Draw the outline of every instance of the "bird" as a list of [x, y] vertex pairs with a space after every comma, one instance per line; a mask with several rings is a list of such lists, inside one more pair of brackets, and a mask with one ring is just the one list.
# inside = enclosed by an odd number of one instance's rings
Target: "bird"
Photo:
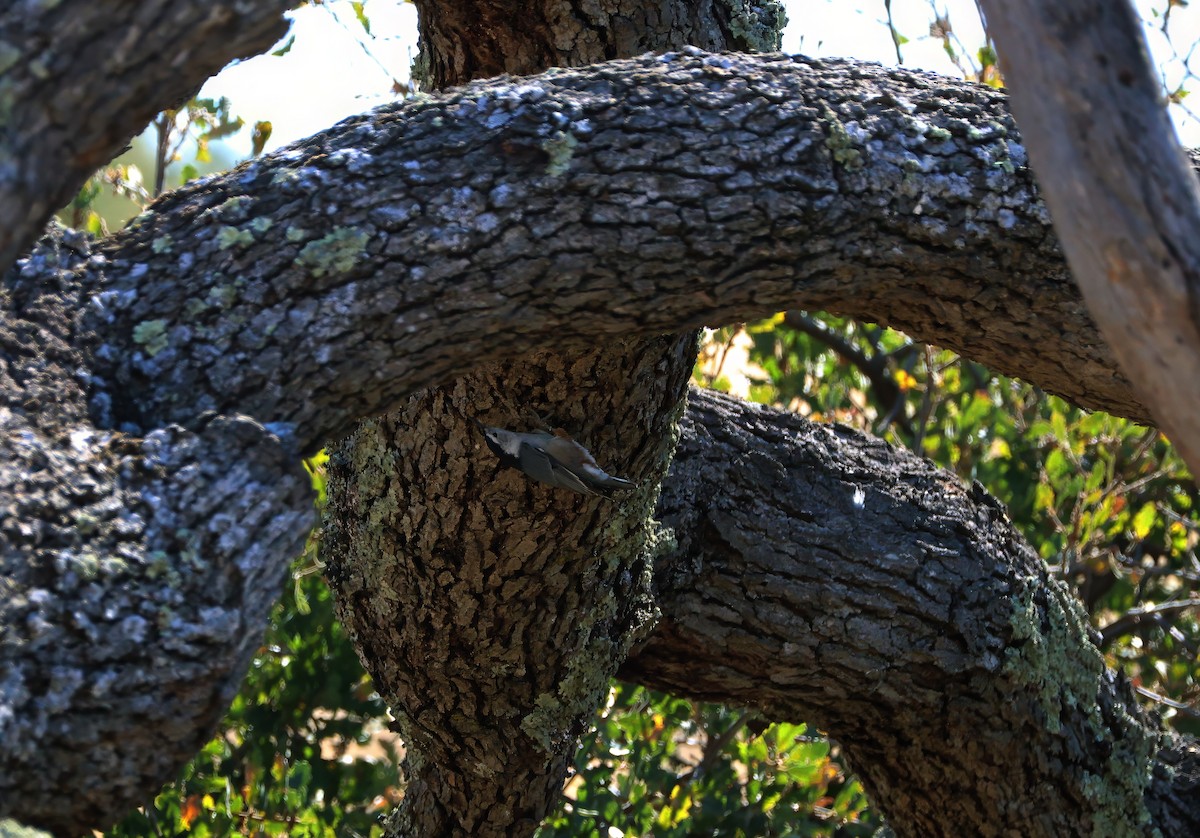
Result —
[[482, 434], [487, 445], [500, 460], [503, 466], [515, 468], [537, 481], [585, 494], [610, 498], [612, 492], [633, 489], [637, 485], [628, 480], [610, 475], [599, 466], [589, 451], [560, 428], [549, 431], [522, 433], [484, 425], [477, 420], [473, 421]]

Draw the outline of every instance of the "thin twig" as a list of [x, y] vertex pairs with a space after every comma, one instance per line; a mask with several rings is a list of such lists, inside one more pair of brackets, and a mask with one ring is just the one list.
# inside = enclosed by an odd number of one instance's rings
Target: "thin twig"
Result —
[[1200, 606], [1200, 599], [1189, 599], [1139, 607], [1126, 612], [1122, 616], [1100, 629], [1103, 646], [1107, 646], [1118, 638], [1127, 634], [1144, 624], [1150, 622], [1158, 623], [1165, 615], [1185, 611]]
[[884, 0], [884, 5], [887, 18], [887, 22], [893, 43], [898, 64], [903, 66], [903, 59], [901, 49], [901, 37], [894, 23], [892, 9], [892, 4], [891, 0]]
[[1200, 711], [1190, 705], [1179, 702], [1153, 692], [1139, 685], [1134, 688], [1139, 694], [1156, 702], [1172, 708], [1177, 711], [1192, 718], [1200, 718]]
[[701, 778], [718, 760], [725, 748], [750, 721], [760, 717], [760, 713], [754, 709], [745, 712], [740, 716], [719, 736], [708, 740], [704, 749], [704, 754], [700, 762], [688, 772], [677, 777], [673, 785], [677, 787], [685, 788], [696, 780]]

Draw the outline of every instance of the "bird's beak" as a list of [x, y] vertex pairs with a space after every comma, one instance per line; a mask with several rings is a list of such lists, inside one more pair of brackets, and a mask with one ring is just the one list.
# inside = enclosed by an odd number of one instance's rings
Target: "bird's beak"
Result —
[[472, 422], [481, 434], [486, 434], [486, 430], [484, 425], [475, 417], [471, 417]]

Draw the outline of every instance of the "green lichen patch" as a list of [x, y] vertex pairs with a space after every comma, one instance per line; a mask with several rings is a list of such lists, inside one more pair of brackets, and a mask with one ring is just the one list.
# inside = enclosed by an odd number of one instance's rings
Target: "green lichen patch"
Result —
[[241, 195], [229, 198], [215, 208], [216, 214], [225, 221], [236, 222], [244, 221], [247, 216], [252, 203], [248, 196]]
[[926, 130], [924, 136], [928, 139], [935, 141], [942, 142], [950, 140], [953, 136], [949, 130], [938, 126], [929, 126]]
[[22, 51], [15, 45], [7, 41], [0, 40], [0, 73], [4, 73], [10, 69], [20, 61], [22, 57]]
[[224, 226], [219, 229], [216, 239], [218, 247], [223, 250], [236, 246], [250, 246], [254, 241], [254, 235], [248, 230], [243, 230], [230, 226]]
[[600, 643], [573, 655], [568, 663], [566, 674], [554, 693], [543, 693], [537, 697], [534, 709], [522, 719], [520, 727], [544, 752], [553, 753], [570, 740], [568, 733], [576, 718], [593, 712], [602, 702], [607, 694], [607, 688], [617, 657], [611, 643]]
[[345, 273], [352, 269], [357, 263], [365, 247], [368, 237], [366, 232], [352, 228], [338, 228], [327, 235], [306, 245], [297, 257], [297, 263], [305, 267], [316, 277]]
[[573, 134], [560, 131], [542, 142], [541, 146], [550, 158], [545, 171], [550, 176], [556, 177], [565, 173], [568, 169], [578, 141]]
[[[1063, 707], [1093, 704], [1105, 666], [1101, 653], [1087, 642], [1087, 618], [1078, 602], [1053, 579], [1047, 581], [1045, 597], [1037, 596], [1039, 580], [1024, 580], [1021, 593], [1013, 598], [1013, 609], [1010, 619], [1013, 640], [1005, 653], [1004, 671], [1021, 682], [1035, 688], [1052, 732], [1059, 732]], [[1080, 644], [1061, 642], [1067, 635], [1085, 640]], [[1042, 628], [1042, 620], [1048, 621], [1048, 631]]]
[[784, 5], [776, 0], [726, 0], [731, 10], [730, 21], [731, 34], [738, 48], [752, 52], [771, 52], [780, 51], [782, 44], [782, 32], [788, 21]]
[[[1145, 791], [1152, 779], [1153, 759], [1158, 749], [1160, 735], [1118, 703], [1115, 712], [1126, 717], [1115, 725], [1105, 717], [1096, 699], [1107, 676], [1103, 656], [1088, 640], [1089, 624], [1082, 606], [1061, 583], [1053, 579], [1022, 579], [1020, 592], [1014, 595], [1011, 618], [1012, 636], [1003, 666], [1004, 673], [1033, 690], [1045, 714], [1047, 730], [1060, 734], [1063, 720], [1071, 709], [1082, 713], [1087, 720], [1085, 735], [1097, 742], [1107, 741], [1111, 747], [1100, 771], [1082, 775], [1081, 786], [1086, 797], [1094, 806], [1092, 832], [1094, 836], [1143, 835], [1151, 819], [1144, 802]], [[1123, 732], [1116, 737], [1114, 728]]]
[[166, 348], [169, 342], [167, 331], [167, 320], [158, 319], [141, 322], [134, 327], [132, 334], [134, 342], [143, 347], [148, 356], [153, 357]]
[[836, 114], [826, 105], [824, 111], [829, 130], [824, 144], [829, 150], [834, 162], [851, 171], [862, 169], [865, 164], [862, 152]]

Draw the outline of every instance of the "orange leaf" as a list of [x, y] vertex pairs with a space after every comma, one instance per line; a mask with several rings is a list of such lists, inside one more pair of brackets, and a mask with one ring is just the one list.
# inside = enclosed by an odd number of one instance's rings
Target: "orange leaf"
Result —
[[186, 799], [181, 809], [180, 817], [185, 829], [190, 827], [192, 823], [199, 815], [201, 811], [200, 800], [200, 795], [194, 794]]

